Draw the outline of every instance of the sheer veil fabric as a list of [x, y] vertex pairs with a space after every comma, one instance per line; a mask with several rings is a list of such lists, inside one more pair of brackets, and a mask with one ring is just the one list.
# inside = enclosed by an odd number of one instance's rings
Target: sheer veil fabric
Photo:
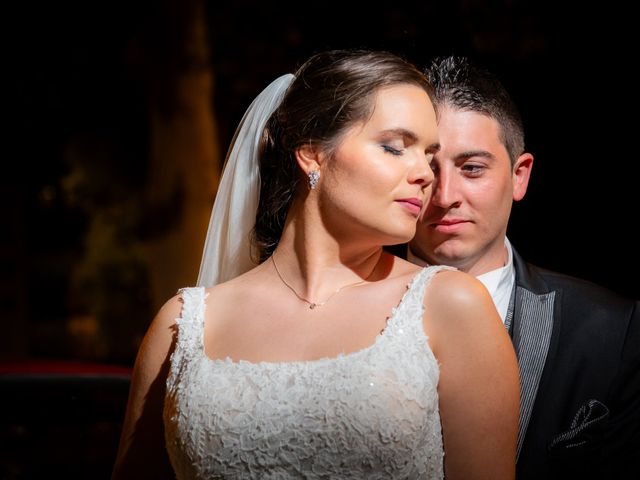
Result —
[[287, 89], [295, 77], [291, 74], [285, 74], [273, 81], [255, 98], [245, 113], [237, 129], [226, 159], [222, 176], [212, 211], [196, 286], [209, 287], [231, 279], [255, 267], [251, 254], [251, 231], [254, 226], [260, 191], [259, 154], [259, 147], [265, 125], [271, 115], [278, 107]]

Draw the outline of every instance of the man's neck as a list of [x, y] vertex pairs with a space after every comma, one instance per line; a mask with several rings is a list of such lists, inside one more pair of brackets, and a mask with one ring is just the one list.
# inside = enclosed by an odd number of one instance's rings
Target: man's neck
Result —
[[463, 267], [457, 267], [461, 270], [472, 275], [477, 277], [486, 273], [502, 268], [507, 264], [509, 256], [506, 245], [504, 245], [499, 254], [489, 257], [485, 256]]
[[412, 262], [421, 265], [433, 265], [440, 264], [452, 266], [463, 272], [468, 273], [476, 277], [503, 267], [509, 262], [509, 251], [507, 247], [508, 241], [505, 236], [501, 248], [497, 251], [491, 254], [483, 255], [477, 258], [469, 258], [457, 260], [434, 262], [422, 255], [418, 254], [412, 249], [410, 243], [407, 251], [407, 259]]

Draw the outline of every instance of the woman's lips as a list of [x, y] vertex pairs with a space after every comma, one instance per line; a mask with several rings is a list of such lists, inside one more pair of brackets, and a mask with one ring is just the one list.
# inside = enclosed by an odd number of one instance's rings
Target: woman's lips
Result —
[[414, 216], [418, 217], [422, 209], [422, 200], [415, 198], [406, 198], [402, 199], [395, 200], [400, 204], [408, 211]]

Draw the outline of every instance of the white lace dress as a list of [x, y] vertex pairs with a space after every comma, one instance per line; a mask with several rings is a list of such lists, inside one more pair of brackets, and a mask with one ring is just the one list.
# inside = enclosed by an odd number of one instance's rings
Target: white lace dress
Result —
[[443, 479], [443, 452], [437, 390], [439, 369], [422, 326], [424, 292], [426, 284], [441, 267], [430, 267], [422, 270], [414, 277], [398, 306], [394, 308], [385, 328], [372, 345], [362, 350], [332, 358], [281, 363], [213, 360], [205, 355], [203, 342], [205, 297], [204, 288], [182, 289], [183, 307], [178, 323], [177, 343], [172, 357], [164, 409], [165, 438], [170, 459], [178, 479]]

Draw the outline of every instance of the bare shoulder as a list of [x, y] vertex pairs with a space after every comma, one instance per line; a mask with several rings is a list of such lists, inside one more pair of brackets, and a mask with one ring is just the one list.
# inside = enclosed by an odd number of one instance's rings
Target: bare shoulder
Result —
[[515, 467], [515, 448], [517, 435], [519, 382], [515, 353], [507, 332], [484, 285], [473, 276], [457, 271], [444, 270], [435, 275], [425, 290], [424, 328], [440, 369], [438, 392], [443, 435], [445, 447], [445, 468], [448, 478], [512, 478]]
[[428, 285], [425, 292], [425, 305], [434, 310], [444, 309], [456, 313], [467, 311], [472, 308], [487, 307], [493, 307], [493, 302], [488, 292], [482, 283], [473, 276], [463, 272], [455, 270], [444, 270], [437, 273]]
[[481, 282], [471, 275], [458, 271], [440, 271], [432, 280], [426, 288], [424, 300], [425, 309], [424, 322], [424, 328], [431, 340], [433, 351], [441, 354], [452, 345], [463, 345], [469, 342], [477, 342], [483, 338], [501, 338], [506, 335], [506, 331], [489, 293]]
[[206, 321], [209, 325], [212, 319], [219, 319], [233, 312], [237, 313], [239, 308], [246, 305], [251, 302], [253, 296], [260, 293], [260, 288], [253, 285], [251, 281], [234, 279], [205, 289], [205, 315]]
[[183, 303], [182, 295], [179, 293], [167, 300], [159, 310], [153, 322], [155, 324], [159, 327], [172, 327], [181, 314]]
[[267, 267], [265, 262], [238, 276], [226, 281], [205, 289], [207, 301], [207, 305], [218, 302], [226, 303], [230, 300], [237, 300], [249, 293], [255, 293], [257, 289], [269, 284], [270, 277], [265, 274]]
[[137, 360], [141, 368], [148, 368], [157, 369], [162, 362], [166, 361], [174, 345], [176, 333], [176, 320], [180, 317], [183, 303], [181, 295], [177, 294], [165, 302], [159, 310], [150, 325], [144, 337]]

